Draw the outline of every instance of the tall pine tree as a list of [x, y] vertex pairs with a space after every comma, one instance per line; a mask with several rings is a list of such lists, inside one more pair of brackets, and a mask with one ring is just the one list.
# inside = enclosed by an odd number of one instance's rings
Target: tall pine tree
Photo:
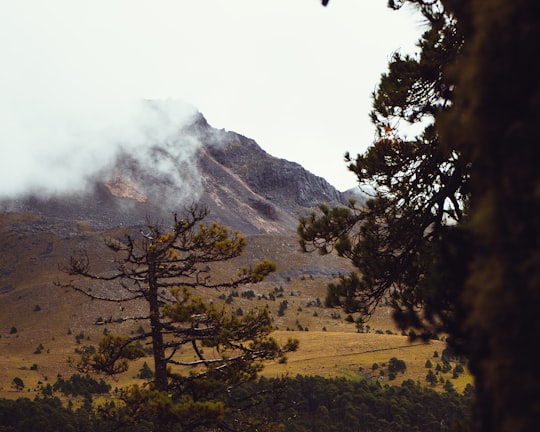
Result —
[[[421, 52], [418, 57], [394, 57], [375, 94], [373, 120], [379, 131], [379, 138], [366, 153], [348, 161], [360, 182], [369, 184], [376, 192], [365, 208], [327, 209], [301, 221], [299, 229], [302, 247], [326, 253], [333, 248], [353, 262], [361, 276], [350, 276], [330, 289], [328, 304], [353, 306], [367, 317], [383, 298], [391, 298], [398, 324], [448, 333], [452, 344], [468, 356], [476, 382], [478, 406], [477, 429], [484, 431], [536, 431], [540, 422], [540, 371], [535, 362], [536, 348], [530, 337], [538, 330], [537, 310], [540, 306], [540, 185], [536, 131], [539, 122], [540, 76], [540, 5], [535, 0], [502, 1], [458, 0], [389, 0], [390, 7], [398, 8], [407, 2], [416, 5], [430, 26], [420, 43]], [[394, 118], [413, 122], [427, 117], [429, 125], [415, 140], [403, 140]]]
[[[282, 356], [284, 352], [296, 348], [296, 340], [281, 347], [270, 335], [273, 329], [271, 317], [266, 309], [252, 310], [239, 317], [235, 314], [207, 303], [192, 292], [207, 289], [231, 289], [243, 284], [259, 282], [276, 269], [274, 264], [266, 259], [251, 268], [240, 269], [236, 275], [218, 280], [214, 277], [212, 265], [240, 256], [246, 245], [246, 237], [217, 223], [202, 223], [209, 213], [206, 209], [193, 206], [181, 216], [175, 216], [171, 229], [151, 223], [137, 235], [127, 234], [124, 241], [110, 240], [105, 244], [115, 255], [115, 269], [104, 273], [95, 273], [90, 270], [90, 261], [86, 253], [72, 257], [67, 272], [78, 279], [66, 284], [94, 300], [125, 305], [135, 302], [140, 305], [135, 315], [127, 315], [128, 308], [121, 307], [121, 315], [105, 320], [109, 324], [132, 322], [136, 323], [147, 322], [149, 330], [130, 335], [108, 333], [94, 350], [86, 350], [76, 364], [80, 370], [114, 374], [126, 372], [130, 361], [145, 355], [144, 345], [151, 346], [154, 368], [149, 387], [142, 389], [135, 386], [121, 391], [122, 404], [108, 414], [120, 421], [153, 421], [153, 430], [164, 431], [173, 426], [182, 431], [204, 425], [216, 426], [227, 421], [227, 394], [230, 387], [255, 378], [262, 366], [262, 361]], [[192, 352], [191, 357], [185, 355], [186, 351]]]
[[[342, 278], [341, 282], [330, 287], [327, 302], [329, 306], [346, 305], [347, 309], [361, 312], [366, 320], [383, 300], [391, 302], [397, 323], [404, 329], [414, 327], [427, 337], [439, 333], [449, 333], [455, 346], [465, 351], [465, 341], [459, 325], [464, 312], [459, 300], [466, 272], [468, 234], [463, 228], [467, 222], [467, 208], [469, 197], [469, 164], [457, 149], [441, 145], [435, 116], [451, 108], [454, 85], [443, 73], [446, 66], [453, 63], [464, 42], [461, 26], [453, 16], [445, 12], [440, 2], [419, 2], [429, 26], [419, 42], [420, 53], [416, 55], [394, 55], [373, 96], [372, 120], [378, 132], [378, 138], [366, 152], [355, 157], [346, 156], [349, 169], [356, 174], [359, 184], [372, 197], [362, 208], [352, 201], [348, 208], [330, 209], [322, 205], [321, 211], [301, 220], [298, 231], [303, 249], [327, 253], [332, 250], [351, 260], [358, 272]], [[399, 126], [416, 123], [424, 128], [417, 137], [407, 138]], [[393, 7], [400, 7], [402, 2], [392, 2]]]

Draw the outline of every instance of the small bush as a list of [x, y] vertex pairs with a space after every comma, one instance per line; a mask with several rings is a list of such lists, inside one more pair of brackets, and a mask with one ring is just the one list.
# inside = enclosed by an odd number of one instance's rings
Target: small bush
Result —
[[400, 372], [404, 373], [406, 369], [406, 363], [402, 360], [395, 358], [397, 357], [392, 357], [389, 361], [388, 370], [395, 373]]
[[154, 377], [154, 373], [150, 368], [147, 363], [148, 362], [144, 362], [143, 366], [141, 368], [137, 377], [143, 379], [150, 379]]
[[280, 304], [278, 311], [278, 316], [282, 317], [283, 316], [285, 315], [285, 312], [288, 307], [288, 302], [287, 300], [283, 300]]
[[22, 379], [18, 377], [15, 377], [12, 381], [11, 386], [18, 391], [20, 391], [25, 387], [24, 383]]
[[252, 290], [247, 290], [249, 291], [242, 292], [241, 296], [243, 297], [241, 298], [245, 298], [250, 300], [256, 297], [256, 295], [254, 291]]

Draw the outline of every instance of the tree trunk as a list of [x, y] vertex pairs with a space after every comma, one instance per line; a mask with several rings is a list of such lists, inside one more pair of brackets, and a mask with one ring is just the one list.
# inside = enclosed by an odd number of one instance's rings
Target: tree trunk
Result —
[[166, 391], [168, 386], [167, 367], [162, 329], [162, 325], [160, 317], [160, 310], [158, 298], [158, 288], [156, 280], [156, 269], [154, 264], [149, 265], [149, 290], [147, 299], [149, 303], [150, 313], [150, 322], [152, 337], [152, 344], [154, 361], [155, 379], [154, 381], [155, 389], [159, 391]]
[[540, 376], [537, 358], [537, 344], [533, 342], [539, 328], [538, 311], [540, 304], [540, 178], [538, 164], [538, 126], [540, 122], [539, 48], [540, 32], [540, 11], [538, 2], [533, 0], [491, 1], [474, 0], [470, 2], [473, 31], [466, 43], [468, 47], [456, 69], [459, 79], [452, 116], [446, 127], [447, 138], [459, 140], [460, 149], [471, 163], [471, 225], [476, 242], [475, 258], [470, 264], [471, 273], [465, 294], [469, 314], [466, 324], [471, 335], [472, 352], [470, 366], [475, 375], [481, 422], [479, 429], [486, 432], [524, 432], [538, 429], [540, 418]]

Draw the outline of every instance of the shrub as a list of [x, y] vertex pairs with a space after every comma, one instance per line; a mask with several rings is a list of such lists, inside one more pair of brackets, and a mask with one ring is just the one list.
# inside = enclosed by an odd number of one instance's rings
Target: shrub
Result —
[[53, 390], [62, 392], [66, 396], [70, 395], [75, 396], [81, 395], [85, 396], [89, 396], [92, 394], [102, 394], [110, 392], [111, 387], [102, 378], [99, 382], [88, 375], [82, 376], [78, 374], [73, 374], [69, 380], [64, 380], [62, 376], [58, 376], [57, 381], [53, 386]]
[[243, 291], [241, 295], [242, 297], [250, 300], [256, 297], [256, 295], [254, 291], [253, 290], [249, 290], [247, 291]]
[[12, 381], [11, 386], [17, 390], [17, 391], [21, 391], [25, 386], [23, 381], [21, 378], [17, 377], [15, 377]]
[[443, 388], [446, 392], [450, 393], [455, 391], [454, 385], [448, 380], [447, 379], [443, 387]]
[[282, 317], [283, 316], [285, 315], [285, 312], [288, 306], [288, 302], [287, 300], [283, 300], [280, 304], [278, 312], [278, 316]]
[[435, 386], [435, 385], [437, 382], [437, 378], [434, 372], [430, 369], [427, 374], [425, 379], [430, 385]]
[[154, 377], [154, 372], [152, 371], [146, 361], [144, 363], [140, 370], [139, 369], [139, 373], [137, 376], [142, 379], [150, 379]]
[[397, 357], [392, 357], [389, 361], [388, 369], [390, 373], [391, 372], [395, 373], [400, 372], [404, 373], [406, 369], [406, 363], [402, 360], [395, 358]]

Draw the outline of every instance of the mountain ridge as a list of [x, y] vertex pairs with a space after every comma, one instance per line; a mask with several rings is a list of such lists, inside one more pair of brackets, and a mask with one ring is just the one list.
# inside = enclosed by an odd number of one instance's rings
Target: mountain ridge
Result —
[[[183, 161], [174, 167], [180, 172], [183, 183], [179, 186], [169, 177], [146, 170], [131, 154], [120, 154], [111, 168], [92, 179], [88, 190], [59, 196], [42, 196], [31, 194], [14, 199], [0, 200], [0, 209], [4, 211], [37, 214], [54, 224], [76, 220], [89, 222], [97, 230], [114, 228], [120, 226], [136, 226], [147, 220], [164, 220], [173, 212], [195, 203], [206, 206], [211, 210], [210, 218], [250, 235], [289, 232], [295, 230], [298, 218], [307, 214], [320, 203], [343, 206], [346, 202], [344, 195], [322, 178], [306, 170], [299, 164], [271, 156], [253, 140], [235, 132], [212, 128], [200, 112], [191, 123], [179, 130], [179, 146], [183, 138], [196, 139], [201, 143], [193, 161]], [[154, 143], [152, 151], [156, 158], [168, 158], [167, 150]], [[194, 197], [182, 189], [196, 191]]]

